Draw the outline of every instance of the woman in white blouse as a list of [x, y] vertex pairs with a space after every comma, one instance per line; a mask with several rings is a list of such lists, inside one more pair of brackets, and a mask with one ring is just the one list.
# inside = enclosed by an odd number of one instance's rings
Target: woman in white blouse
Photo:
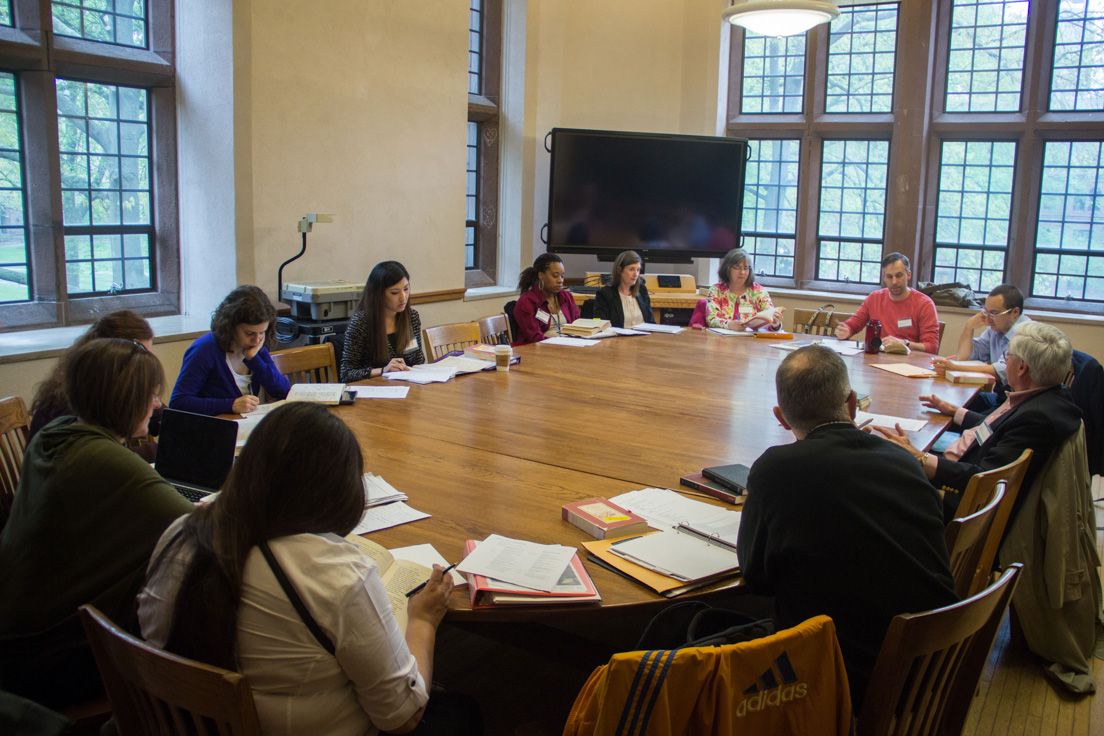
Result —
[[595, 298], [595, 317], [609, 320], [614, 327], [632, 328], [644, 322], [653, 323], [654, 319], [649, 297], [644, 281], [640, 276], [642, 262], [640, 257], [635, 251], [624, 251], [617, 256], [612, 267], [610, 284], [599, 289]]
[[[142, 635], [155, 645], [190, 658], [242, 672], [251, 685], [264, 734], [376, 734], [379, 730], [405, 734], [419, 724], [427, 705], [436, 630], [446, 610], [453, 583], [438, 567], [423, 590], [410, 597], [406, 633], [400, 630], [376, 566], [342, 537], [353, 529], [364, 511], [363, 464], [360, 447], [347, 425], [320, 405], [294, 402], [271, 412], [251, 435], [218, 498], [168, 527], [154, 553], [146, 585], [138, 599]], [[306, 613], [299, 614], [292, 598], [298, 598]]]

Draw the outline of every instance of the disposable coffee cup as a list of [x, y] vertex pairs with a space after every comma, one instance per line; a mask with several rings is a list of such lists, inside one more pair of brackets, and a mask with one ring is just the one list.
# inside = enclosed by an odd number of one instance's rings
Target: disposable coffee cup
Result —
[[509, 345], [496, 345], [495, 349], [496, 367], [498, 371], [509, 371], [510, 361], [512, 357], [512, 347]]

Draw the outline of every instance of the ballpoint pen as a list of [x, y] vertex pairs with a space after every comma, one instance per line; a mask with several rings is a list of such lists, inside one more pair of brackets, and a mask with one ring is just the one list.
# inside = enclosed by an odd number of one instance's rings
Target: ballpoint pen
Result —
[[873, 420], [873, 418], [869, 418], [857, 425], [857, 428], [861, 429], [865, 427], [870, 424]]
[[[413, 588], [404, 595], [408, 598], [421, 591], [425, 587], [429, 580], [421, 583]], [[442, 571], [442, 576], [448, 573], [455, 568], [458, 563], [450, 565]]]

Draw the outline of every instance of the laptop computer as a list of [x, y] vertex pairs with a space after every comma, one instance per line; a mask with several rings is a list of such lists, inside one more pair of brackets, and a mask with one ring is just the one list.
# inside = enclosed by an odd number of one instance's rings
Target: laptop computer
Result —
[[169, 409], [164, 409], [158, 442], [155, 470], [187, 499], [195, 501], [218, 491], [228, 475], [233, 464], [238, 427], [236, 422], [216, 417]]

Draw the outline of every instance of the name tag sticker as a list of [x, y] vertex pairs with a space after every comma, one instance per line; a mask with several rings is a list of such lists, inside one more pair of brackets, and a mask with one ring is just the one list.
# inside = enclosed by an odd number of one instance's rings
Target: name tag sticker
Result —
[[539, 309], [536, 313], [536, 318], [541, 322], [545, 324], [549, 323], [550, 319], [550, 314], [543, 310], [544, 309]]
[[741, 319], [746, 319], [750, 317], [755, 313], [753, 307], [748, 304], [739, 304], [739, 314]]
[[975, 436], [979, 444], [984, 444], [992, 435], [992, 431], [988, 425], [983, 423], [977, 427], [976, 435]]
[[897, 324], [898, 328], [907, 328], [912, 326], [912, 322], [911, 318], [907, 318], [898, 320]]

